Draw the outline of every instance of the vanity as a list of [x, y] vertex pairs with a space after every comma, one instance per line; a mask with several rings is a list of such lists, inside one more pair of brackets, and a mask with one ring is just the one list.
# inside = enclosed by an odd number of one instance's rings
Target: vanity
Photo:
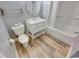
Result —
[[26, 20], [27, 28], [27, 32], [29, 36], [33, 39], [34, 39], [45, 33], [46, 29], [46, 19], [42, 19], [42, 18], [37, 17], [35, 18], [30, 18]]

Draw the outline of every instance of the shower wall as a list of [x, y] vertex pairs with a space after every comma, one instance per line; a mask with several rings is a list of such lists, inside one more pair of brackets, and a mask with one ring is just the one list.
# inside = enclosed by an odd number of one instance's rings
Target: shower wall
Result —
[[[48, 23], [50, 24], [47, 26], [47, 32], [51, 34], [51, 35], [64, 42], [70, 45], [71, 47], [67, 55], [67, 57], [68, 57], [72, 56], [75, 52], [79, 50], [79, 43], [78, 45], [79, 39], [79, 2], [77, 1], [78, 2], [73, 1], [75, 2], [71, 1], [61, 1], [56, 4], [58, 5], [57, 8], [54, 8], [57, 6], [54, 6], [51, 13], [53, 14], [50, 15], [51, 19], [50, 18]], [[54, 12], [55, 9], [57, 10], [56, 15]], [[53, 15], [57, 17], [55, 19], [53, 16]], [[74, 33], [77, 32], [78, 32], [78, 34]]]
[[74, 32], [79, 32], [78, 29], [79, 31], [79, 25], [78, 27], [79, 23], [79, 2], [75, 1], [77, 2], [73, 1], [75, 2], [71, 1], [62, 1], [60, 2], [59, 3], [58, 10], [56, 15], [55, 26], [54, 25], [55, 28], [65, 32], [71, 35], [78, 35]]

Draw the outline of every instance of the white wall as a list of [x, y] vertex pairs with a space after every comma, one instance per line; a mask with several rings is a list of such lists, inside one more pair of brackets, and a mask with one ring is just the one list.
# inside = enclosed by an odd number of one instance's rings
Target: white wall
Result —
[[6, 57], [16, 57], [15, 54], [15, 52], [13, 51], [11, 46], [10, 45], [9, 40], [10, 38], [7, 30], [0, 16], [0, 52], [2, 53], [1, 56], [2, 54]]
[[11, 16], [5, 16], [2, 18], [8, 30], [11, 37], [14, 38], [13, 31], [12, 33], [11, 26], [13, 26], [14, 24], [21, 23], [26, 24], [24, 23], [24, 19], [23, 15], [13, 15]]
[[48, 19], [51, 19], [49, 20], [48, 21], [48, 25], [52, 27], [54, 27], [55, 23], [56, 16], [58, 8], [58, 6], [59, 2], [55, 1], [53, 2], [51, 2], [50, 11]]
[[14, 37], [13, 32], [12, 34], [11, 27], [12, 25], [20, 22], [24, 24], [26, 24], [24, 22], [24, 18], [22, 12], [23, 7], [24, 9], [24, 5], [25, 1], [0, 1], [0, 8], [1, 6], [4, 10], [4, 12], [5, 16], [2, 17], [5, 24], [8, 30], [11, 37]]
[[23, 8], [25, 1], [0, 1], [0, 7], [2, 7], [4, 9], [19, 9]]

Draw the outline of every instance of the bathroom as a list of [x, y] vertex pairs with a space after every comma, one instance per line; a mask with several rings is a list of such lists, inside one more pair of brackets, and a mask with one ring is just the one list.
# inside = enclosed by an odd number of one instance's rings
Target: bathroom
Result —
[[[18, 53], [17, 49], [18, 48], [23, 49], [25, 50], [21, 52], [23, 52], [28, 51], [24, 54], [28, 53], [26, 57], [26, 55], [20, 56], [24, 57], [39, 58], [39, 57], [43, 58], [44, 57], [44, 58], [48, 57], [52, 58], [51, 57], [57, 58], [55, 57], [63, 57], [60, 53], [56, 52], [53, 52], [56, 54], [52, 55], [50, 52], [48, 48], [49, 47], [51, 51], [51, 47], [49, 46], [53, 43], [57, 44], [59, 46], [58, 44], [52, 41], [51, 44], [50, 44], [47, 41], [50, 40], [48, 41], [50, 42], [51, 40], [46, 36], [42, 34], [46, 34], [49, 36], [55, 37], [58, 41], [62, 41], [63, 43], [61, 44], [69, 46], [68, 51], [65, 57], [70, 57], [76, 52], [79, 50], [78, 43], [79, 39], [78, 41], [79, 36], [78, 35], [79, 33], [78, 28], [79, 30], [78, 24], [79, 20], [78, 22], [79, 16], [78, 18], [79, 14], [78, 16], [79, 10], [79, 2], [75, 1], [74, 2], [72, 1], [0, 1], [0, 7], [3, 11], [3, 13], [0, 13], [0, 18], [1, 26], [0, 24], [1, 29], [0, 34], [1, 41], [0, 42], [1, 46], [0, 44], [1, 49], [0, 47], [0, 53], [1, 53], [0, 57], [11, 58], [13, 58], [20, 57], [17, 55], [22, 53]], [[17, 42], [17, 48], [16, 48], [14, 41], [16, 41], [16, 38], [18, 38], [18, 40], [20, 36], [16, 35], [17, 32], [21, 33], [20, 32], [22, 31], [16, 30], [15, 32], [15, 27], [14, 29], [15, 24], [18, 29], [17, 25], [18, 26], [19, 25], [23, 25], [24, 27], [20, 30], [24, 29], [23, 32], [24, 36], [28, 39], [24, 41], [27, 41], [26, 50], [25, 49], [23, 45], [18, 45], [21, 44]], [[35, 26], [39, 26], [41, 28], [36, 28], [37, 30], [32, 31], [33, 29], [32, 30], [33, 25], [29, 25], [29, 24], [33, 24], [32, 22], [34, 21], [34, 23], [39, 22], [41, 22]], [[34, 32], [38, 31], [39, 30], [41, 30], [38, 35], [37, 32], [35, 36], [34, 36]], [[44, 49], [48, 51], [49, 52], [46, 52], [47, 53], [49, 54], [44, 55], [46, 53], [44, 52], [44, 54], [43, 54], [43, 53]], [[43, 38], [41, 39], [49, 39], [44, 42], [42, 40], [40, 40], [41, 38]], [[37, 48], [33, 53], [32, 49], [34, 49]], [[46, 43], [49, 44], [46, 48], [46, 45], [43, 44], [47, 44]], [[19, 40], [19, 42], [24, 42], [23, 40], [21, 41]], [[63, 54], [62, 51], [57, 50], [60, 52]], [[31, 54], [28, 57], [28, 55], [30, 52]], [[41, 29], [43, 28], [44, 30], [42, 31]], [[31, 38], [33, 39], [29, 40], [31, 36]], [[37, 54], [37, 51], [41, 51], [39, 52]], [[54, 48], [56, 47], [53, 44]], [[29, 35], [31, 34], [29, 33], [33, 34], [33, 35]], [[62, 49], [64, 50], [63, 46]], [[47, 34], [48, 32], [50, 34]], [[40, 38], [40, 35], [42, 37]], [[28, 43], [29, 41], [30, 43], [30, 44]], [[43, 55], [43, 56], [41, 55], [42, 53]], [[23, 38], [22, 35], [21, 37]], [[43, 42], [41, 42], [39, 41], [41, 41]], [[27, 50], [31, 50], [29, 51]], [[50, 57], [49, 55], [50, 53]], [[37, 20], [38, 19], [40, 20]], [[30, 33], [29, 32], [30, 30]], [[35, 54], [37, 55], [34, 55]]]

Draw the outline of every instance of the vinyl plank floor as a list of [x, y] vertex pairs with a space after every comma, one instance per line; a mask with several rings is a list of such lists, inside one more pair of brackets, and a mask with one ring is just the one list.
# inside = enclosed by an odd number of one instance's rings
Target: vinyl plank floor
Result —
[[58, 58], [62, 57], [60, 58], [66, 57], [67, 54], [70, 47], [70, 46], [63, 42], [58, 40], [58, 39], [55, 38], [50, 36], [51, 35], [45, 34], [43, 35], [42, 35], [39, 37], [33, 40], [32, 38], [29, 39], [30, 41], [28, 46], [26, 47], [24, 47], [21, 43], [20, 44], [17, 40], [15, 44], [16, 45], [16, 49], [19, 57], [22, 58]]

